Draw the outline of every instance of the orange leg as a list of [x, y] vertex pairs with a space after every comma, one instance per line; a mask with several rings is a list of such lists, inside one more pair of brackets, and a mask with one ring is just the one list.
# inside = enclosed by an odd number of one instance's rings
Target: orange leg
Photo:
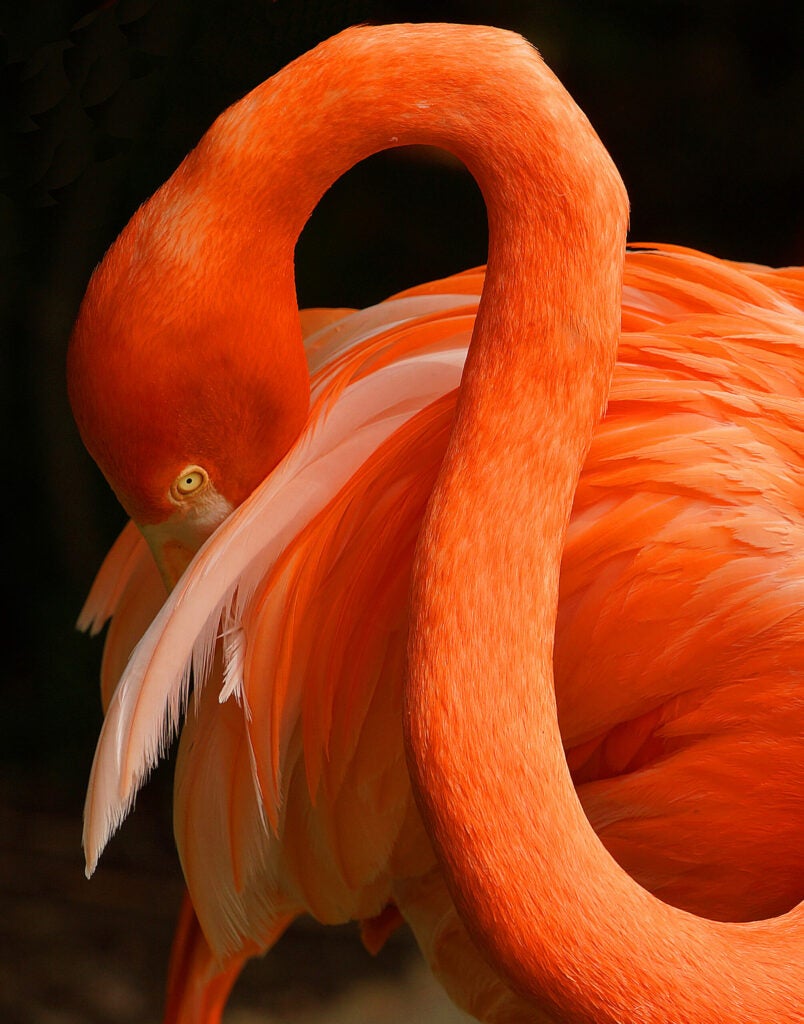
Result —
[[260, 947], [253, 943], [224, 962], [218, 960], [208, 944], [199, 923], [189, 895], [185, 892], [173, 941], [168, 971], [166, 1000], [163, 1024], [220, 1024], [225, 1006], [233, 986], [248, 959], [260, 954], [275, 943], [293, 918], [282, 919], [264, 945]]

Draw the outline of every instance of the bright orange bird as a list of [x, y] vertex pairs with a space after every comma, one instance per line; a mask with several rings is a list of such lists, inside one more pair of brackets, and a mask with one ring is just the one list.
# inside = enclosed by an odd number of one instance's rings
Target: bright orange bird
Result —
[[[166, 1020], [216, 1022], [243, 961], [270, 946], [300, 913], [326, 923], [359, 920], [372, 950], [404, 920], [452, 997], [483, 1022], [563, 1021], [602, 1024], [762, 1024], [804, 1021], [804, 282], [803, 272], [734, 264], [666, 245], [625, 254], [626, 198], [618, 173], [586, 119], [529, 45], [509, 32], [474, 27], [422, 25], [351, 29], [305, 55], [222, 115], [165, 186], [136, 214], [93, 277], [70, 345], [69, 394], [84, 441], [133, 519], [101, 568], [81, 622], [96, 631], [111, 616], [101, 676], [106, 716], [89, 785], [84, 831], [89, 872], [185, 714], [176, 773], [175, 834], [189, 893], [173, 949]], [[481, 185], [490, 217], [489, 267], [421, 286], [362, 312], [316, 311], [297, 316], [292, 260], [298, 233], [328, 184], [369, 153], [414, 142], [439, 145], [461, 158]]]

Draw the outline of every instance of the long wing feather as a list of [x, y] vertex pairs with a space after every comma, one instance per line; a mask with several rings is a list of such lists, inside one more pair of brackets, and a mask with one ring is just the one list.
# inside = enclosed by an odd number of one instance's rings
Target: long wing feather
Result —
[[120, 598], [147, 546], [138, 529], [132, 521], [128, 522], [106, 556], [96, 576], [75, 626], [81, 631], [89, 631], [90, 635], [97, 635], [111, 616], [115, 614]]
[[[343, 355], [349, 343], [340, 339], [331, 349], [325, 380], [316, 382], [315, 399], [309, 425], [287, 458], [200, 550], [190, 571], [180, 581], [135, 649], [109, 705], [90, 778], [85, 811], [85, 846], [89, 874], [109, 836], [126, 816], [141, 783], [174, 733], [187, 698], [191, 668], [196, 689], [203, 687], [219, 632], [239, 621], [256, 586], [299, 527], [317, 514], [379, 444], [420, 409], [457, 384], [466, 346], [446, 351], [442, 332], [425, 355], [394, 361], [382, 354], [390, 346], [387, 327], [374, 325], [373, 331], [383, 339], [374, 348], [366, 343], [365, 316], [360, 314], [361, 357], [351, 367]], [[409, 314], [417, 310], [419, 301], [432, 310], [433, 297], [406, 299], [387, 304], [393, 328], [398, 326], [399, 305], [404, 303]], [[368, 360], [379, 366], [371, 376], [359, 376]], [[460, 315], [450, 333], [460, 332], [463, 322]], [[341, 365], [340, 376], [331, 366]]]

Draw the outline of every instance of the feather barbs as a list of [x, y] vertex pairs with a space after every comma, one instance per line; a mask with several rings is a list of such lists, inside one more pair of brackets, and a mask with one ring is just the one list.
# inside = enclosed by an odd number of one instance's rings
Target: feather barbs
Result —
[[[438, 329], [430, 329], [424, 353], [385, 362], [368, 377], [361, 373], [366, 358], [374, 359], [386, 341], [369, 347], [355, 361], [348, 358], [348, 342], [338, 341], [329, 354], [339, 367], [325, 369], [326, 380], [315, 396], [310, 424], [287, 459], [222, 525], [196, 556], [192, 569], [177, 584], [135, 649], [108, 707], [90, 780], [85, 813], [85, 846], [90, 874], [105, 843], [129, 811], [136, 791], [175, 735], [191, 684], [198, 693], [205, 684], [218, 642], [247, 617], [251, 599], [270, 575], [271, 567], [304, 523], [315, 517], [359, 469], [372, 452], [419, 411], [457, 385], [465, 353], [466, 325], [459, 315], [457, 325], [444, 316]], [[103, 613], [113, 605], [121, 588], [108, 582], [125, 578], [129, 559], [140, 550], [129, 526], [103, 574], [109, 596], [96, 602]], [[243, 659], [242, 645], [237, 646], [237, 664], [225, 663], [224, 695], [244, 693], [240, 670]], [[403, 302], [411, 319], [435, 305], [432, 296]], [[390, 331], [406, 329], [394, 304], [389, 304]], [[275, 822], [278, 794], [273, 783], [268, 789], [269, 819]], [[379, 317], [372, 330], [380, 336], [387, 328]], [[362, 331], [351, 336], [352, 345], [366, 338]], [[443, 309], [455, 300], [436, 302]], [[278, 753], [268, 761], [278, 767]]]

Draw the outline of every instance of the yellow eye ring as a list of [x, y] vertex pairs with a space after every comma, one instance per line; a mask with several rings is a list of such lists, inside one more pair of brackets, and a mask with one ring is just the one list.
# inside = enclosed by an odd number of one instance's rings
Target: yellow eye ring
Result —
[[185, 468], [176, 478], [171, 487], [171, 494], [175, 500], [181, 501], [198, 493], [208, 481], [208, 473], [201, 467], [194, 464]]

